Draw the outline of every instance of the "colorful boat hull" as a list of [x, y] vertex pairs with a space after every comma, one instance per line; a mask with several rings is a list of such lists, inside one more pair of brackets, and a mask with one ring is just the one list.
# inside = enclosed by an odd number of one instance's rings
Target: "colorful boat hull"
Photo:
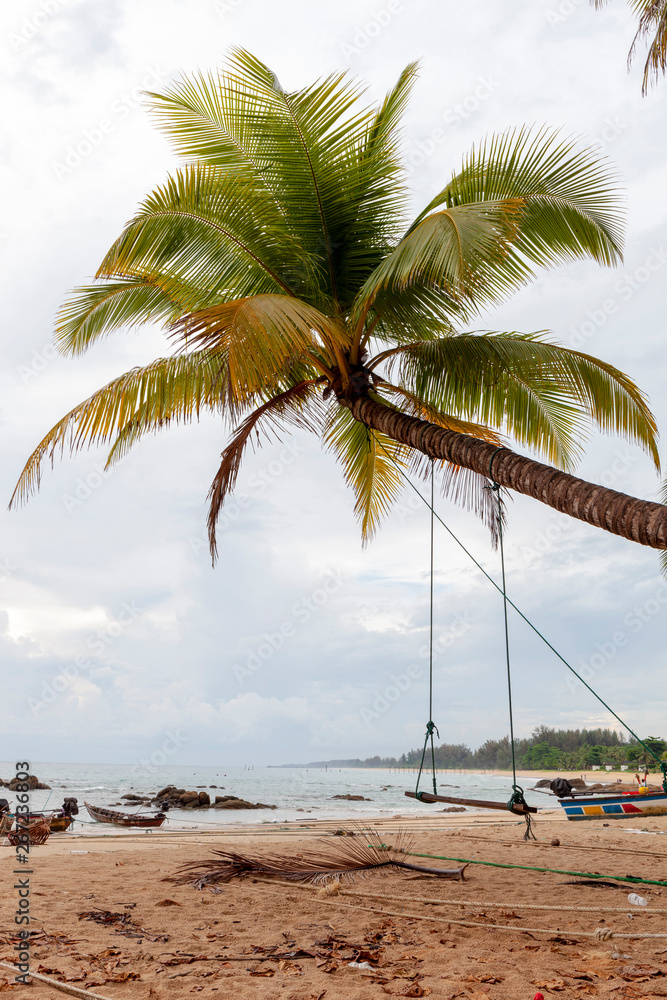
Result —
[[580, 820], [606, 818], [618, 818], [667, 815], [667, 795], [662, 792], [642, 795], [618, 795], [568, 799], [559, 799], [559, 804], [563, 807], [568, 820]]

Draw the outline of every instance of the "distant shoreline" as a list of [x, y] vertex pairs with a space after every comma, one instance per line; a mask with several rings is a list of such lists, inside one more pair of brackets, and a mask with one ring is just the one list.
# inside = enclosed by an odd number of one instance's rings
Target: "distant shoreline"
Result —
[[[605, 770], [574, 770], [561, 769], [557, 770], [516, 770], [517, 777], [538, 780], [546, 778], [550, 780], [557, 777], [579, 777], [591, 784], [596, 782], [605, 783], [615, 781], [634, 781], [635, 771]], [[331, 767], [326, 769], [322, 767], [307, 767], [301, 764], [300, 768], [311, 770], [382, 772], [389, 772], [396, 775], [404, 774], [408, 776], [417, 772], [418, 768], [394, 768], [342, 766]], [[499, 777], [512, 777], [512, 771], [499, 769], [461, 768], [438, 768], [436, 774], [441, 775], [487, 775]], [[660, 780], [660, 775], [654, 772], [649, 774], [649, 780]]]

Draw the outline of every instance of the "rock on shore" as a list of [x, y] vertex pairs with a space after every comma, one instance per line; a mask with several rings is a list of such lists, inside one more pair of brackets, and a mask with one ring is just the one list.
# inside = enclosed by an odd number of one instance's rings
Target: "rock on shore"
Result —
[[7, 781], [0, 780], [0, 787], [5, 787], [11, 791], [16, 791], [19, 785], [28, 784], [31, 791], [36, 789], [41, 790], [49, 790], [52, 788], [48, 784], [40, 782], [38, 778], [33, 775], [29, 775], [26, 781], [20, 780], [16, 777]]
[[171, 785], [162, 789], [153, 797], [146, 797], [126, 795], [122, 797], [137, 802], [148, 802], [159, 808], [166, 807], [170, 808], [187, 809], [213, 808], [220, 809], [276, 809], [278, 806], [261, 803], [252, 803], [232, 795], [222, 796], [216, 796], [212, 803], [209, 793], [205, 791], [187, 790]]

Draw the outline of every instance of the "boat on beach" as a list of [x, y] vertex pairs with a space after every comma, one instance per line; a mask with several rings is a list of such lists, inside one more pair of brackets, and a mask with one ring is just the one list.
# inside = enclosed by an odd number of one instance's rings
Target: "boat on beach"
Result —
[[559, 804], [564, 810], [568, 820], [581, 820], [601, 818], [616, 818], [667, 815], [667, 795], [663, 792], [649, 792], [645, 794], [636, 792], [596, 795], [575, 795], [568, 798], [558, 798]]
[[151, 815], [136, 813], [122, 813], [111, 809], [94, 806], [88, 802], [83, 802], [91, 818], [98, 822], [128, 827], [148, 828], [159, 827], [164, 823], [167, 815], [163, 812]]

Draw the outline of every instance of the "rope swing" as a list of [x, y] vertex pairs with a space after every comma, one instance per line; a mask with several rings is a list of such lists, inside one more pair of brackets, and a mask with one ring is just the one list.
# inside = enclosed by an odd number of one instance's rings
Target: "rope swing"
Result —
[[423, 750], [415, 788], [414, 797], [421, 801], [423, 793], [418, 790], [425, 760], [428, 744], [430, 739], [433, 795], [437, 795], [437, 783], [434, 744], [434, 732], [440, 737], [439, 732], [433, 720], [433, 646], [434, 624], [434, 460], [431, 459], [430, 547], [430, 608], [429, 631], [429, 720], [426, 725], [426, 732]]
[[[524, 840], [536, 839], [532, 826], [531, 816], [524, 795], [523, 788], [517, 784], [516, 769], [515, 738], [514, 733], [511, 672], [508, 613], [508, 600], [507, 595], [503, 529], [503, 517], [504, 513], [499, 484], [492, 480], [490, 490], [494, 493], [497, 505], [496, 515], [501, 564], [506, 663], [509, 719], [513, 785], [513, 792], [507, 804], [508, 810], [515, 812], [515, 806], [523, 807], [526, 824]], [[493, 458], [492, 454], [490, 465], [490, 471]]]

